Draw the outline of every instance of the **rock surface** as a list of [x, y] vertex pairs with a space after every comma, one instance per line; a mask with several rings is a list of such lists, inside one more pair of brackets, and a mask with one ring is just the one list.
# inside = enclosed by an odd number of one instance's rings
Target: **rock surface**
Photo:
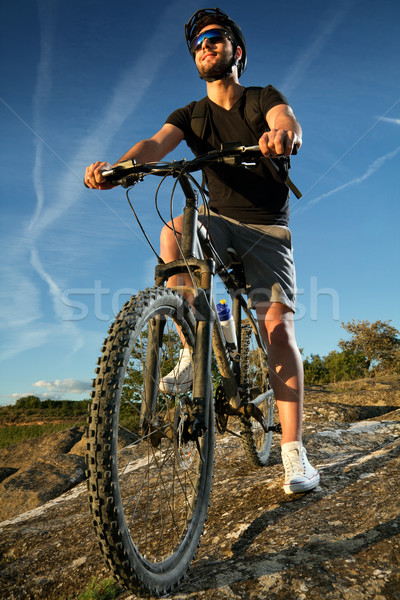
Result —
[[[304, 442], [311, 462], [321, 470], [321, 486], [307, 495], [286, 496], [282, 489], [282, 467], [277, 437], [266, 469], [251, 468], [244, 458], [240, 440], [231, 436], [219, 437], [217, 441], [214, 485], [207, 527], [191, 572], [181, 587], [167, 597], [176, 600], [198, 599], [217, 600], [342, 600], [400, 600], [400, 503], [399, 492], [400, 440], [400, 384], [396, 382], [370, 380], [331, 388], [312, 388], [307, 391], [306, 398]], [[110, 576], [97, 545], [90, 520], [84, 482], [58, 496], [59, 472], [68, 473], [70, 488], [76, 475], [75, 457], [80, 461], [84, 442], [79, 442], [81, 433], [71, 431], [8, 448], [0, 454], [0, 467], [5, 477], [0, 487], [2, 515], [8, 510], [4, 495], [17, 488], [16, 479], [31, 481], [31, 501], [37, 508], [16, 516], [16, 507], [8, 505], [9, 513], [0, 524], [0, 588], [6, 600], [64, 600], [77, 597], [95, 575], [98, 579]], [[121, 589], [120, 599], [137, 600], [138, 596]], [[30, 454], [32, 460], [21, 465], [21, 457]], [[42, 483], [40, 489], [33, 490], [34, 481]], [[45, 470], [46, 479], [34, 477]], [[50, 494], [54, 498], [43, 505]]]
[[41, 505], [48, 501], [60, 495], [83, 480], [85, 471], [84, 448], [82, 441], [84, 428], [74, 427], [64, 432], [56, 433], [42, 438], [26, 441], [16, 445], [0, 449], [0, 521]]

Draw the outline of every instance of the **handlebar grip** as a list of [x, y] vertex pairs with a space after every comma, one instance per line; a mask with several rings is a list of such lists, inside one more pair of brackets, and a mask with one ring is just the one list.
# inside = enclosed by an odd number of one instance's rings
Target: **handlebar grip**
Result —
[[[118, 167], [115, 167], [115, 168], [107, 170], [102, 172], [102, 176], [106, 179], [106, 182], [108, 177], [109, 179], [116, 175]], [[91, 189], [87, 184], [84, 177], [83, 183], [86, 188]]]

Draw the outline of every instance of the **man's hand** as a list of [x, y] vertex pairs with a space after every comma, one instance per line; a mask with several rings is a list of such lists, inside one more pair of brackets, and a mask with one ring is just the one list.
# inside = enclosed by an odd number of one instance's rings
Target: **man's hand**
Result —
[[297, 134], [293, 130], [277, 129], [271, 129], [271, 130], [263, 134], [259, 141], [260, 150], [265, 157], [273, 157], [285, 155], [286, 156], [290, 156], [295, 145], [300, 145], [301, 141]]
[[116, 187], [108, 183], [103, 177], [101, 172], [112, 169], [113, 167], [110, 163], [97, 161], [98, 162], [93, 163], [86, 168], [85, 177], [85, 183], [88, 187], [92, 189], [107, 190]]

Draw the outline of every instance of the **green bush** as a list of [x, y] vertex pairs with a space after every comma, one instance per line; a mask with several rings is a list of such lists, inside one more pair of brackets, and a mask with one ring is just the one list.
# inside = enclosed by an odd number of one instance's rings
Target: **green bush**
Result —
[[326, 383], [329, 381], [329, 377], [328, 370], [324, 363], [324, 358], [322, 358], [318, 355], [311, 354], [311, 356], [306, 358], [303, 362], [304, 372], [304, 381], [306, 385]]
[[368, 374], [369, 362], [362, 352], [346, 350], [341, 352], [333, 351], [324, 357], [317, 355], [312, 355], [303, 361], [304, 373], [304, 380], [306, 385], [334, 383], [345, 380], [352, 380], [366, 377]]
[[346, 380], [351, 380], [363, 378], [368, 375], [369, 365], [369, 361], [362, 352], [356, 351], [344, 350], [343, 352], [331, 351], [325, 358], [324, 363], [327, 369], [329, 378], [329, 382], [336, 382]]

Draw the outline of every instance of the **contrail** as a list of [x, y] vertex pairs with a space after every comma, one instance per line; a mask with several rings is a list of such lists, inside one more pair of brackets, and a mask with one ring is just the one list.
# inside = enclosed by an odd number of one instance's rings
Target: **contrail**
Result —
[[335, 5], [335, 15], [330, 14], [324, 17], [322, 29], [308, 47], [295, 61], [284, 81], [279, 85], [279, 89], [283, 89], [285, 94], [290, 94], [296, 88], [304, 74], [310, 66], [319, 56], [323, 47], [343, 20], [352, 3], [344, 3], [341, 8], [337, 9], [337, 5]]
[[38, 253], [36, 249], [32, 248], [30, 259], [31, 264], [40, 277], [48, 286], [53, 305], [54, 311], [56, 315], [62, 324], [63, 329], [65, 333], [72, 335], [75, 340], [75, 345], [72, 351], [75, 351], [84, 346], [84, 337], [80, 333], [75, 324], [70, 320], [71, 314], [71, 310], [63, 301], [62, 291], [55, 281], [43, 267]]
[[[36, 85], [33, 97], [33, 128], [36, 132], [41, 130], [41, 116], [43, 113], [48, 99], [51, 88], [51, 70], [53, 42], [55, 27], [55, 5], [48, 0], [45, 2], [38, 2], [39, 19], [41, 32], [40, 41], [40, 55]], [[34, 214], [27, 229], [34, 229], [44, 206], [44, 194], [42, 176], [43, 145], [36, 140], [36, 149], [34, 166], [33, 171], [33, 180], [35, 193], [37, 202]]]
[[360, 143], [382, 120], [387, 118], [386, 115], [390, 113], [400, 102], [400, 98], [398, 98], [385, 112], [383, 116], [379, 117], [373, 124], [369, 126], [355, 142], [349, 146], [345, 152], [319, 177], [303, 195], [302, 199], [297, 200], [297, 202], [293, 204], [291, 212], [292, 216], [297, 213], [301, 208], [297, 206], [301, 200], [304, 201], [304, 199], [333, 169]]
[[306, 210], [317, 204], [321, 200], [331, 196], [336, 193], [353, 185], [359, 184], [363, 182], [370, 177], [375, 173], [389, 160], [395, 157], [400, 151], [400, 145], [396, 149], [376, 159], [368, 168], [364, 174], [360, 176], [355, 178], [350, 181], [311, 200], [303, 207], [298, 209], [298, 211]]
[[[76, 326], [65, 318], [68, 309], [62, 302], [62, 292], [57, 284], [51, 276], [44, 268], [39, 256], [39, 252], [36, 243], [40, 234], [40, 224], [46, 211], [43, 181], [43, 144], [37, 140], [33, 175], [34, 188], [37, 201], [34, 213], [28, 226], [30, 253], [30, 263], [41, 279], [47, 284], [52, 302], [55, 315], [62, 321], [65, 333], [71, 334], [75, 341], [74, 350], [78, 349], [84, 345], [84, 341]], [[38, 2], [39, 19], [41, 28], [40, 49], [40, 56], [36, 86], [33, 98], [33, 126], [35, 131], [42, 131], [42, 118], [50, 93], [52, 85], [51, 76], [52, 58], [54, 42], [55, 24], [55, 11], [58, 5], [49, 0]]]
[[[179, 43], [180, 37], [174, 34], [174, 27], [178, 35], [178, 27], [176, 15], [187, 9], [188, 4], [183, 0], [174, 0], [165, 10], [158, 20], [156, 26], [142, 50], [143, 54], [137, 57], [133, 65], [125, 71], [115, 89], [97, 124], [89, 134], [82, 139], [77, 150], [73, 152], [73, 158], [59, 186], [60, 192], [55, 202], [40, 213], [40, 219], [35, 219], [31, 232], [35, 237], [39, 237], [43, 231], [59, 218], [77, 202], [82, 193], [82, 169], [89, 157], [100, 158], [116, 133], [134, 111], [154, 81], [161, 67], [169, 58], [170, 54]], [[166, 28], [165, 23], [171, 23], [170, 27]]]
[[[23, 277], [22, 256], [29, 254], [32, 267], [48, 288], [56, 316], [63, 321], [63, 329], [75, 337], [75, 347], [79, 347], [82, 341], [77, 326], [64, 328], [66, 314], [60, 287], [41, 261], [38, 244], [45, 230], [49, 228], [78, 201], [83, 193], [82, 180], [82, 169], [89, 157], [103, 154], [112, 138], [130, 115], [134, 112], [164, 63], [168, 61], [175, 45], [179, 44], [177, 15], [187, 11], [194, 4], [185, 0], [176, 0], [168, 4], [159, 15], [153, 32], [132, 65], [126, 69], [120, 80], [116, 85], [102, 116], [92, 130], [81, 139], [77, 149], [70, 149], [74, 159], [69, 162], [52, 148], [45, 138], [43, 121], [52, 86], [51, 78], [58, 2], [51, 0], [41, 0], [38, 5], [41, 30], [40, 39], [40, 55], [33, 101], [33, 121], [31, 126], [4, 100], [0, 98], [1, 103], [35, 136], [36, 149], [33, 170], [33, 180], [36, 203], [33, 213], [22, 237], [12, 249], [9, 265], [14, 281], [21, 282]], [[59, 182], [57, 196], [47, 196], [43, 176], [44, 162], [47, 151], [51, 152], [64, 167], [64, 174]], [[24, 277], [33, 289], [23, 297], [30, 299], [29, 309], [20, 311], [31, 322], [40, 318], [38, 289], [29, 279]], [[33, 345], [28, 343], [29, 332], [25, 329], [24, 338], [16, 345], [14, 355]], [[15, 308], [15, 288], [8, 288], [9, 304]], [[41, 345], [38, 339], [45, 340], [36, 333], [32, 337], [37, 341], [33, 346]], [[37, 301], [33, 312], [32, 302], [34, 295]], [[9, 346], [7, 359], [13, 351]], [[110, 206], [117, 218], [122, 219]], [[165, 23], [172, 24], [167, 29]], [[14, 331], [14, 340], [18, 332]]]

